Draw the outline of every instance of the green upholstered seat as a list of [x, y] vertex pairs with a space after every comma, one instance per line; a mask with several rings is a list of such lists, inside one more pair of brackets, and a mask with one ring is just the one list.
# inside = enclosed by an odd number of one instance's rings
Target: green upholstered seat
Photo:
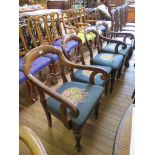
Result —
[[[56, 92], [62, 95], [63, 97], [65, 93], [66, 100], [75, 100], [75, 102], [71, 102], [75, 104], [76, 104], [79, 111], [79, 116], [76, 118], [72, 118], [70, 115], [70, 118], [72, 122], [72, 126], [77, 129], [82, 127], [88, 118], [90, 114], [94, 108], [99, 102], [100, 97], [101, 97], [104, 92], [104, 88], [100, 86], [87, 84], [78, 82], [67, 82], [58, 88]], [[60, 109], [60, 103], [53, 98], [52, 97], [48, 97], [46, 102], [47, 108], [50, 113], [53, 112], [61, 116]], [[82, 95], [83, 97], [82, 101], [81, 99], [80, 101]], [[69, 113], [69, 110], [68, 111]]]
[[105, 53], [100, 53], [96, 55], [93, 59], [92, 65], [93, 64], [94, 65], [98, 65], [107, 66], [112, 68], [117, 69], [119, 68], [123, 61], [123, 55], [119, 54]]
[[[116, 44], [115, 43], [111, 43], [109, 44], [108, 44], [104, 47], [102, 49], [103, 52], [110, 53], [114, 53], [115, 52], [115, 48]], [[122, 45], [120, 45], [118, 49], [119, 53], [119, 54], [123, 54], [121, 55], [126, 56], [130, 50], [131, 50], [132, 46], [131, 44], [127, 44], [127, 48], [126, 49], [122, 49]]]
[[[78, 33], [78, 37], [82, 40], [82, 44], [83, 43], [87, 42], [85, 40], [84, 31], [82, 31]], [[92, 42], [95, 38], [96, 37], [95, 34], [91, 33], [87, 35], [87, 40], [90, 41], [91, 40]]]
[[[80, 82], [89, 83], [89, 79], [91, 72], [92, 71], [84, 70], [77, 70], [76, 72], [75, 70], [74, 77], [75, 80]], [[96, 85], [98, 85], [103, 86], [105, 82], [105, 81], [100, 78], [100, 75], [102, 74], [98, 74], [95, 76], [95, 80], [94, 81]], [[107, 73], [111, 73], [112, 69], [111, 67], [102, 66], [96, 65], [93, 67], [99, 67], [106, 71]], [[91, 66], [93, 66], [92, 64]]]

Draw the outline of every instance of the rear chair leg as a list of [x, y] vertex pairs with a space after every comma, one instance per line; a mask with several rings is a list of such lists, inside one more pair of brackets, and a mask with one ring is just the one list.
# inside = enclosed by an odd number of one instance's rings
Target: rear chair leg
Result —
[[99, 102], [95, 108], [95, 118], [97, 119], [98, 118], [99, 110], [100, 103]]
[[[34, 103], [37, 99], [37, 97], [35, 89], [33, 85], [31, 85], [33, 84], [28, 81], [26, 81], [26, 83], [28, 87], [28, 94], [31, 102]], [[33, 94], [34, 92], [34, 96], [33, 98]]]
[[116, 73], [116, 69], [114, 69], [112, 74], [111, 81], [110, 92], [111, 94], [113, 90], [113, 86], [115, 82]]

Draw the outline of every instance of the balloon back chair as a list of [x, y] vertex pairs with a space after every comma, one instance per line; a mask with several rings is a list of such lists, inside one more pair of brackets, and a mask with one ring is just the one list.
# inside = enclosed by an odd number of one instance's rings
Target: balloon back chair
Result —
[[[40, 101], [45, 112], [48, 122], [48, 124], [51, 128], [52, 124], [51, 114], [57, 118], [63, 123], [66, 128], [71, 129], [72, 129], [75, 137], [76, 143], [75, 148], [76, 146], [77, 151], [80, 151], [81, 147], [80, 141], [81, 137], [81, 132], [84, 125], [88, 119], [92, 111], [95, 110], [95, 115], [97, 119], [98, 113], [98, 111], [100, 103], [99, 101], [101, 97], [104, 92], [104, 88], [96, 85], [94, 85], [94, 78], [96, 74], [101, 73], [101, 79], [105, 80], [109, 78], [105, 72], [99, 68], [95, 68], [90, 66], [78, 65], [68, 61], [61, 50], [51, 45], [43, 45], [45, 46], [40, 46], [33, 49], [31, 51], [27, 53], [24, 59], [24, 72], [29, 80], [38, 88], [40, 96]], [[30, 70], [33, 62], [36, 59], [46, 54], [48, 53], [57, 54], [61, 65], [61, 75], [63, 82], [63, 84], [55, 91], [48, 87], [31, 74]], [[77, 82], [68, 81], [68, 80], [63, 70], [64, 66], [66, 66], [72, 69], [72, 68], [79, 69], [88, 70], [92, 71], [92, 72], [89, 79], [89, 84]], [[46, 99], [45, 94], [49, 95]]]

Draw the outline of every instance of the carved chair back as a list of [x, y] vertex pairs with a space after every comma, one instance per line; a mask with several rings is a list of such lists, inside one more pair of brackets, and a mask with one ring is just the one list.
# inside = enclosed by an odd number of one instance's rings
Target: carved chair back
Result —
[[100, 18], [100, 13], [98, 9], [96, 10], [89, 9], [83, 8], [81, 8], [81, 11], [83, 15], [83, 19], [84, 23], [89, 23], [94, 25]]
[[75, 11], [72, 9], [68, 10], [63, 10], [62, 13], [62, 21], [65, 32], [67, 34], [76, 32], [76, 35], [78, 33], [78, 29], [76, 28], [74, 24], [75, 22], [74, 23], [75, 17]]
[[92, 47], [91, 48], [91, 43], [92, 42], [88, 41], [87, 37], [88, 35], [93, 33], [96, 37], [94, 38], [97, 40], [95, 40], [97, 48], [98, 50], [99, 48], [99, 44], [98, 35], [96, 30], [90, 27], [86, 27], [88, 28], [85, 28], [84, 32], [87, 48], [88, 46], [88, 50], [90, 55], [90, 64], [92, 64], [93, 58], [93, 52], [94, 54]]
[[124, 13], [125, 13], [124, 24], [126, 24], [128, 20], [128, 5], [127, 4], [123, 4], [125, 5], [124, 10], [125, 10]]
[[83, 30], [85, 27], [89, 25], [90, 24], [86, 22], [85, 24], [86, 19], [85, 16], [84, 18], [85, 14], [84, 8], [78, 8], [80, 9], [76, 9], [74, 12], [74, 24], [79, 30]]
[[20, 57], [25, 55], [28, 51], [28, 47], [26, 41], [25, 40], [26, 36], [24, 35], [24, 31], [23, 31], [25, 28], [25, 26], [19, 26], [19, 55]]
[[115, 18], [116, 26], [115, 31], [118, 32], [120, 28], [119, 14], [119, 8], [117, 6], [115, 13]]
[[[84, 65], [85, 65], [84, 56], [83, 58], [83, 53], [82, 40], [75, 34], [71, 34], [69, 35], [64, 37], [62, 41], [62, 50], [67, 59], [75, 63], [80, 62]], [[73, 57], [68, 56], [68, 55], [65, 50], [65, 44], [66, 44], [71, 41], [72, 40], [73, 40], [79, 43], [79, 45], [77, 49], [78, 50], [73, 51], [72, 56]]]
[[47, 36], [50, 41], [52, 42], [58, 39], [62, 38], [63, 34], [62, 31], [61, 24], [59, 16], [59, 14], [55, 12], [56, 13], [52, 13], [50, 14], [44, 15], [45, 28], [48, 34]]
[[27, 24], [29, 33], [31, 37], [32, 42], [34, 47], [36, 47], [43, 44], [48, 44], [49, 39], [48, 41], [46, 35], [46, 33], [47, 33], [45, 29], [44, 20], [43, 16], [30, 16], [28, 19]]
[[52, 44], [52, 42], [62, 37], [62, 31], [59, 17], [58, 13], [52, 13], [50, 14], [38, 16], [35, 16], [29, 17], [27, 25], [28, 25], [28, 30], [30, 34], [34, 47], [37, 47], [39, 45], [48, 45]]

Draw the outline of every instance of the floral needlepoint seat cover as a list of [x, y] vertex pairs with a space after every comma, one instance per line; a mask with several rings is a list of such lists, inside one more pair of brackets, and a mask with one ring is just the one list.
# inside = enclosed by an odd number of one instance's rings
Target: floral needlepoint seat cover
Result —
[[85, 98], [87, 94], [87, 92], [85, 90], [77, 88], [78, 87], [73, 87], [66, 89], [62, 94], [63, 96], [74, 104], [77, 105], [79, 103], [84, 102]]
[[[77, 82], [67, 82], [65, 83], [57, 89], [57, 93], [58, 93], [64, 97], [64, 99], [69, 100], [71, 103], [76, 104], [77, 107], [79, 111], [79, 114], [77, 118], [73, 118], [69, 115], [70, 118], [72, 122], [72, 126], [77, 129], [82, 127], [88, 118], [90, 114], [99, 102], [100, 97], [101, 97], [104, 92], [104, 88], [100, 86]], [[55, 99], [51, 97], [48, 97], [47, 100], [46, 105], [49, 112], [50, 113], [55, 113], [61, 117], [60, 106], [61, 103], [59, 102]], [[66, 111], [69, 112], [69, 109]]]

